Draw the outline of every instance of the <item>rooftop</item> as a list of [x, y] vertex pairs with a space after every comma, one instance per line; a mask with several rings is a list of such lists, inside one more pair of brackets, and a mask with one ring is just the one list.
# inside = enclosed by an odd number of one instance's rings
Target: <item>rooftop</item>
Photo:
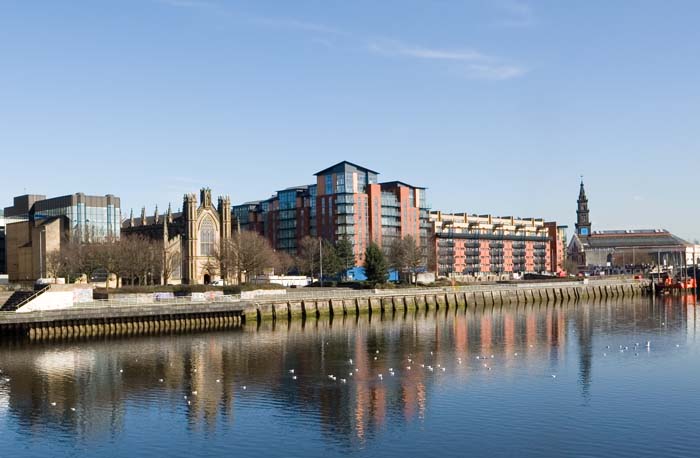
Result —
[[343, 168], [343, 169], [349, 166], [360, 170], [378, 175], [379, 173], [348, 161], [342, 161], [332, 166], [322, 170], [313, 175], [317, 176], [325, 174], [329, 172], [335, 171], [338, 169]]
[[665, 247], [678, 247], [688, 245], [688, 242], [672, 234], [668, 231], [663, 229], [643, 229], [641, 230], [620, 230], [596, 231], [589, 236], [578, 236], [585, 247], [590, 248], [604, 249], [617, 248], [628, 248], [637, 247], [642, 248]]

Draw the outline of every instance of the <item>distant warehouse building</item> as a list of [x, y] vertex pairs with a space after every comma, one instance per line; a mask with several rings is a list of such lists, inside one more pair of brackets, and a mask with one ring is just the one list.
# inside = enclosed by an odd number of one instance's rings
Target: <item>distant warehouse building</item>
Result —
[[555, 273], [563, 271], [566, 226], [559, 226], [554, 222], [546, 222], [542, 219], [531, 218], [499, 217], [488, 215], [470, 215], [465, 213], [449, 214], [435, 211], [430, 213], [431, 248], [434, 252], [432, 269], [440, 276], [458, 278], [463, 276], [478, 278], [488, 276], [496, 276], [531, 273]]
[[69, 240], [83, 242], [102, 240], [108, 238], [119, 238], [121, 221], [120, 199], [112, 195], [100, 196], [89, 196], [82, 193], [51, 198], [41, 195], [25, 195], [14, 197], [13, 206], [3, 208], [6, 221], [5, 239], [7, 272], [10, 282], [31, 281], [47, 276], [47, 255], [53, 251], [61, 249], [62, 244]]
[[578, 234], [574, 235], [568, 249], [569, 257], [576, 262], [580, 269], [587, 270], [600, 268], [651, 265], [673, 265], [678, 266], [695, 264], [700, 256], [700, 246], [689, 243], [664, 229], [644, 229], [640, 230], [620, 230], [596, 231], [586, 236]]
[[700, 246], [688, 242], [664, 229], [644, 229], [592, 231], [592, 224], [583, 180], [580, 184], [579, 196], [577, 202], [577, 215], [576, 230], [567, 250], [568, 257], [577, 265], [580, 270], [598, 270], [606, 268], [622, 268], [655, 265], [679, 266], [696, 264], [700, 255]]

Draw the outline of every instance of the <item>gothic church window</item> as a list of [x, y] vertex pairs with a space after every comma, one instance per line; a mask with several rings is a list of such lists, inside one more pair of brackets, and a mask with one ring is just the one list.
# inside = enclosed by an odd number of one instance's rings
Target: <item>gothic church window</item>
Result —
[[211, 219], [206, 219], [202, 224], [200, 230], [200, 256], [213, 256], [214, 252], [215, 234], [216, 234], [214, 226]]

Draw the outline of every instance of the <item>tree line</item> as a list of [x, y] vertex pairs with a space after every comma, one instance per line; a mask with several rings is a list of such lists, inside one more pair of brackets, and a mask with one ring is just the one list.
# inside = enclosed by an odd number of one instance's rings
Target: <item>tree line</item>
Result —
[[[64, 240], [60, 249], [47, 254], [46, 273], [53, 278], [64, 277], [69, 283], [86, 275], [88, 282], [97, 271], [103, 275], [116, 277], [117, 285], [144, 285], [167, 284], [180, 272], [182, 259], [178, 247], [165, 246], [163, 240], [156, 240], [140, 235], [124, 235], [120, 238], [103, 238], [97, 241]], [[343, 280], [346, 272], [355, 266], [356, 262], [352, 243], [343, 237], [334, 243], [319, 238], [305, 237], [299, 241], [296, 255], [292, 256], [282, 251], [275, 251], [266, 238], [252, 231], [240, 231], [217, 244], [205, 268], [210, 274], [217, 274], [227, 282], [234, 280], [239, 284], [251, 281], [270, 270], [284, 275], [290, 273], [314, 277], [320, 276], [322, 268], [324, 278], [337, 278]], [[397, 270], [402, 281], [409, 282], [417, 272], [426, 266], [427, 258], [425, 249], [411, 235], [401, 239], [396, 239], [384, 249], [372, 242], [364, 252], [364, 265], [368, 283], [381, 284], [387, 281], [390, 267]]]
[[99, 273], [109, 279], [112, 274], [116, 277], [117, 284], [142, 285], [166, 283], [180, 268], [180, 256], [177, 251], [165, 249], [163, 242], [139, 235], [131, 235], [118, 238], [103, 238], [97, 241], [81, 242], [79, 238], [67, 238], [62, 241], [60, 249], [47, 253], [46, 260], [46, 274], [53, 278], [64, 277], [68, 283], [84, 277], [89, 282], [92, 276]]

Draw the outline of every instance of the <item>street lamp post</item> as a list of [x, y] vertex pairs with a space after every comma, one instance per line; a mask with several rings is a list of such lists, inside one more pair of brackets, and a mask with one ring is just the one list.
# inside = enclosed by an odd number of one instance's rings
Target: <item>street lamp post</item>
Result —
[[319, 238], [319, 253], [320, 273], [319, 271], [320, 279], [320, 286], [323, 287], [323, 261], [322, 242], [322, 238]]

